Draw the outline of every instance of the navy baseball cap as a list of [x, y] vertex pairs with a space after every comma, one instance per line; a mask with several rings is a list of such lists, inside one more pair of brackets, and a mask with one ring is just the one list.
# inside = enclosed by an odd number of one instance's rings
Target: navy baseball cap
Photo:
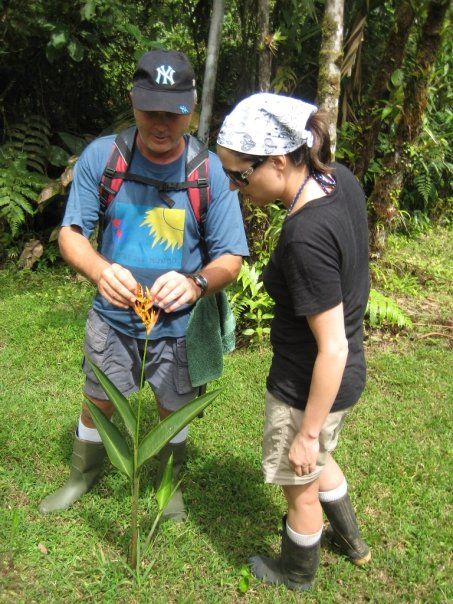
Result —
[[144, 111], [164, 111], [184, 115], [192, 112], [195, 104], [195, 75], [191, 64], [184, 53], [170, 50], [154, 50], [144, 54], [140, 59], [132, 79], [133, 85], [131, 92], [132, 105], [136, 109]]

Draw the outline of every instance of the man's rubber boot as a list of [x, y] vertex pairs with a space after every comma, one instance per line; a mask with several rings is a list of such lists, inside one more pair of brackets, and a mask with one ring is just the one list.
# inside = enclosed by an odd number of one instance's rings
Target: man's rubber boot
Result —
[[[179, 474], [186, 456], [186, 441], [175, 444], [168, 443], [160, 452], [158, 456], [160, 462], [156, 482], [156, 489], [160, 485], [167, 462], [172, 452], [173, 454], [173, 486], [177, 483]], [[162, 515], [162, 520], [171, 520], [174, 522], [181, 522], [185, 521], [187, 516], [180, 486], [179, 486], [165, 508]]]
[[97, 443], [81, 440], [75, 435], [74, 440], [70, 473], [69, 477], [65, 484], [55, 492], [49, 495], [42, 500], [38, 507], [39, 513], [46, 514], [65, 510], [93, 487], [100, 477], [105, 456], [105, 449], [103, 443]]
[[321, 502], [322, 507], [331, 525], [324, 530], [323, 538], [339, 550], [355, 564], [360, 566], [365, 564], [371, 560], [371, 553], [368, 546], [361, 537], [356, 518], [348, 493], [336, 501], [328, 502]]
[[259, 579], [270, 584], [282, 584], [290, 589], [300, 591], [304, 591], [308, 589], [312, 586], [317, 569], [319, 565], [320, 555], [320, 539], [316, 544], [307, 547], [301, 546], [292, 541], [287, 534], [286, 527], [286, 517], [284, 515], [280, 558], [276, 559], [260, 556], [254, 556], [249, 559], [252, 574]]

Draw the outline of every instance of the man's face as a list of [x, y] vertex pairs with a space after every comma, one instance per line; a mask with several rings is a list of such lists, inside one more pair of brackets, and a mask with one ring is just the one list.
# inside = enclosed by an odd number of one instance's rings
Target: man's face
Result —
[[184, 144], [183, 135], [188, 129], [191, 118], [191, 114], [183, 115], [166, 112], [156, 111], [142, 111], [134, 108], [134, 115], [139, 135], [137, 141], [140, 150], [144, 156], [153, 161], [166, 163], [178, 158], [184, 148]]

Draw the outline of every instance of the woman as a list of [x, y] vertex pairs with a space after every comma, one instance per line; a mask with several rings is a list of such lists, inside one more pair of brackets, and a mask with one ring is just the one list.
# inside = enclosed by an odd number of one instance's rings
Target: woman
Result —
[[331, 524], [326, 534], [335, 545], [356, 564], [365, 564], [371, 557], [368, 546], [361, 538], [349, 497], [345, 477], [331, 455], [347, 413], [359, 398], [365, 383], [362, 323], [369, 291], [367, 215], [364, 195], [354, 176], [343, 165], [331, 164], [330, 145], [327, 124], [315, 106], [296, 99], [260, 92], [240, 102], [225, 120], [217, 139], [218, 153], [232, 188], [237, 188], [256, 205], [260, 207], [279, 199], [288, 210], [277, 245], [263, 274], [264, 285], [275, 302], [275, 314], [270, 332], [274, 355], [267, 380], [266, 415], [263, 449], [263, 470], [266, 482], [281, 485], [288, 503], [288, 513], [283, 519], [281, 554], [277, 560], [255, 555], [250, 559], [253, 574], [269, 583], [281, 583], [293, 589], [304, 590], [311, 587], [319, 561], [324, 511]]

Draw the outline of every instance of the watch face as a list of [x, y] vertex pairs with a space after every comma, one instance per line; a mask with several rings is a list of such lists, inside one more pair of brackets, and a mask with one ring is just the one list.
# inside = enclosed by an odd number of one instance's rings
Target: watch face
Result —
[[206, 292], [208, 285], [207, 279], [202, 275], [200, 273], [196, 273], [196, 274], [190, 276], [193, 280], [202, 291], [202, 295]]
[[197, 276], [197, 280], [200, 284], [203, 289], [206, 289], [208, 284], [206, 279], [203, 275], [199, 274]]

